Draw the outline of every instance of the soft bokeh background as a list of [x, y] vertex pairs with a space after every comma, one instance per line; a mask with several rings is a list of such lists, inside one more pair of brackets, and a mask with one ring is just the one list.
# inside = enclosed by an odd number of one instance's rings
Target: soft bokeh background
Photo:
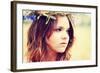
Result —
[[[92, 50], [91, 43], [91, 14], [89, 13], [72, 13], [74, 25], [73, 24], [74, 30], [74, 32], [75, 40], [70, 52], [72, 56], [71, 59], [72, 60], [89, 60], [91, 57], [91, 48]], [[23, 10], [23, 58], [25, 63], [26, 58], [27, 44], [27, 33], [29, 28], [31, 24], [33, 19], [34, 19], [34, 16], [33, 15], [29, 16], [29, 15], [31, 11], [27, 10]]]
[[75, 13], [74, 16], [75, 23], [74, 21], [75, 25], [74, 29], [75, 31], [75, 41], [73, 46], [71, 50], [72, 56], [72, 58], [70, 59], [75, 60], [89, 60], [91, 57], [91, 48], [92, 50], [91, 43], [91, 39], [92, 41], [91, 36], [92, 38], [91, 33], [91, 14], [85, 13]]

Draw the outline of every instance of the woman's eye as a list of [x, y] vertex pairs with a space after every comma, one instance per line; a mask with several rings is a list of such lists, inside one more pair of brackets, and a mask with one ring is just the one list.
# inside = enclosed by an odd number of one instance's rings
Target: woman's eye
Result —
[[70, 31], [70, 29], [66, 30], [67, 33], [71, 32]]
[[58, 32], [61, 31], [63, 30], [60, 28], [54, 30]]

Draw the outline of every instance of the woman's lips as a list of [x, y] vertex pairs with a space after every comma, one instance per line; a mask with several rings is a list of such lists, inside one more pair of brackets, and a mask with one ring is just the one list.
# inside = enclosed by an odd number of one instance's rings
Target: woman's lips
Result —
[[67, 46], [67, 43], [66, 42], [62, 42], [61, 45], [63, 46]]
[[62, 42], [61, 44], [68, 44], [66, 42]]

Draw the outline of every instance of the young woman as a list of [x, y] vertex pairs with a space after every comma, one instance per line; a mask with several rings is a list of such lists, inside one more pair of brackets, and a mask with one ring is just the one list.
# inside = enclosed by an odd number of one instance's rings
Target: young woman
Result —
[[34, 14], [35, 19], [34, 19], [32, 24], [29, 29], [28, 34], [28, 40], [27, 44], [28, 48], [28, 62], [34, 62], [51, 61], [57, 61], [68, 60], [70, 59], [70, 55], [69, 51], [73, 43], [74, 37], [74, 32], [71, 19], [71, 14], [66, 13], [62, 12], [49, 12], [39, 11], [35, 11]]

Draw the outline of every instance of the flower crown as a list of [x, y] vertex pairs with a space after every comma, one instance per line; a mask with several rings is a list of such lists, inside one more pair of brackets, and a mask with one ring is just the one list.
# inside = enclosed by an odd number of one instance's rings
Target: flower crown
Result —
[[48, 24], [49, 20], [52, 19], [56, 20], [56, 17], [53, 15], [61, 15], [61, 16], [65, 15], [69, 15], [71, 13], [65, 12], [58, 11], [60, 12], [54, 11], [45, 11], [37, 10], [39, 11], [35, 11], [33, 12], [34, 16], [36, 14], [38, 14], [37, 18], [36, 18], [38, 21], [41, 16], [46, 16], [47, 18], [47, 20], [45, 24]]

